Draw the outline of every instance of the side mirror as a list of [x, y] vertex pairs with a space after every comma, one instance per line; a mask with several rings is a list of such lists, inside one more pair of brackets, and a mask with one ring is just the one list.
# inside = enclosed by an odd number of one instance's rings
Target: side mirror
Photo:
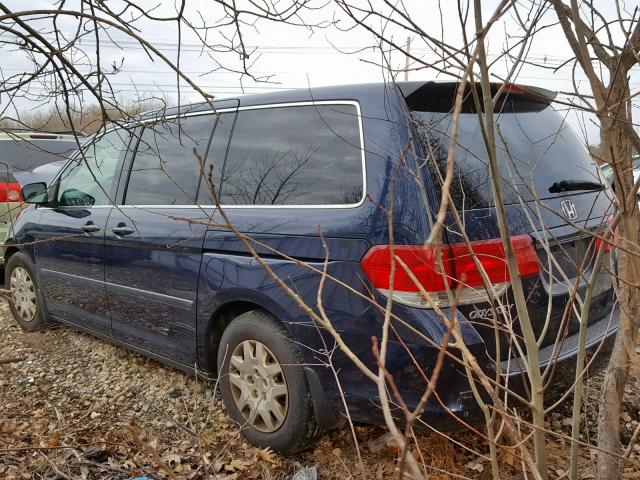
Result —
[[42, 182], [38, 182], [36, 183], [31, 183], [23, 186], [21, 192], [22, 190], [22, 197], [24, 201], [31, 204], [40, 205], [44, 205], [48, 203], [48, 198], [47, 187], [46, 183]]
[[86, 193], [74, 188], [70, 188], [61, 193], [58, 205], [61, 206], [70, 206], [89, 207], [95, 205], [95, 198], [92, 196]]

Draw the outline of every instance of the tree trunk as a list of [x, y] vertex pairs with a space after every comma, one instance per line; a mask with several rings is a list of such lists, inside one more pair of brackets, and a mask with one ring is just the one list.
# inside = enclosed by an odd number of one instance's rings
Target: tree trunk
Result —
[[[598, 446], [607, 451], [620, 453], [620, 419], [624, 388], [628, 375], [629, 359], [626, 347], [627, 340], [635, 337], [635, 328], [629, 316], [623, 313], [621, 317], [620, 330], [615, 340], [615, 344], [609, 364], [606, 370], [599, 401], [598, 430]], [[619, 458], [600, 451], [598, 455], [597, 469], [598, 479], [605, 480], [621, 478]]]
[[[599, 402], [598, 427], [598, 446], [609, 452], [620, 453], [620, 419], [623, 402], [624, 387], [627, 382], [631, 360], [630, 355], [635, 355], [635, 347], [637, 332], [638, 290], [635, 286], [640, 270], [638, 243], [638, 206], [635, 197], [628, 206], [624, 200], [632, 191], [634, 182], [632, 172], [632, 146], [623, 126], [627, 122], [631, 122], [631, 111], [623, 106], [609, 118], [601, 119], [604, 126], [602, 135], [605, 152], [615, 169], [616, 195], [621, 216], [619, 225], [620, 243], [628, 252], [620, 249], [618, 259], [618, 299], [621, 311], [619, 329], [615, 339], [614, 348], [605, 372]], [[620, 462], [618, 457], [600, 451], [598, 455], [597, 470], [597, 479], [608, 480], [620, 478]], [[618, 75], [617, 79], [612, 80], [610, 91], [610, 105], [620, 105], [630, 95], [624, 75]]]

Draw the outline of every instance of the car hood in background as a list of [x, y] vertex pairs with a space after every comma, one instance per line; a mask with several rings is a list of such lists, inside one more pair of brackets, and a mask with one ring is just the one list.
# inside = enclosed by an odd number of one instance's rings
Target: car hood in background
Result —
[[13, 171], [12, 174], [18, 183], [22, 186], [32, 183], [43, 182], [49, 185], [63, 166], [66, 164], [67, 160], [60, 160], [37, 167], [30, 171]]

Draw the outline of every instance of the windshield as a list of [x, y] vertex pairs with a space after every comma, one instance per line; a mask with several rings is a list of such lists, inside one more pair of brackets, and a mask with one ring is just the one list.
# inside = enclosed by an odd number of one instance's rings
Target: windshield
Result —
[[607, 164], [601, 167], [601, 169], [602, 173], [607, 181], [610, 185], [613, 181], [613, 170], [611, 166]]
[[[613, 167], [609, 164], [605, 164], [601, 166], [601, 171], [604, 177], [609, 184], [613, 184]], [[632, 161], [633, 175], [635, 181], [640, 175], [640, 155], [635, 155], [637, 156], [632, 157]]]
[[[495, 131], [498, 168], [502, 179], [501, 185], [505, 204], [555, 197], [566, 193], [551, 193], [549, 190], [555, 182], [566, 181], [600, 182], [599, 171], [585, 147], [574, 134], [565, 120], [549, 105], [519, 110], [516, 103], [505, 103], [503, 111], [495, 114]], [[487, 208], [494, 204], [485, 144], [480, 130], [477, 113], [462, 113], [460, 117], [458, 144], [455, 160], [455, 174], [450, 192], [456, 207], [464, 209]], [[448, 147], [450, 139], [452, 117], [450, 113], [414, 111], [413, 115], [424, 150], [429, 162], [429, 169], [436, 185], [441, 185], [440, 174], [444, 177]]]
[[63, 160], [67, 158], [74, 153], [77, 148], [77, 144], [73, 141], [37, 140], [26, 140], [8, 139], [0, 141], [0, 170], [8, 169], [11, 172], [30, 171], [37, 167], [53, 162]]

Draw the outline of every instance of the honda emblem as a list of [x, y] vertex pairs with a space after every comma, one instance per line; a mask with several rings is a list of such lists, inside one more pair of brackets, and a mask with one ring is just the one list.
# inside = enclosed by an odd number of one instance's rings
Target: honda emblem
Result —
[[563, 200], [560, 205], [565, 216], [568, 220], [574, 220], [578, 217], [576, 207], [573, 201], [571, 200]]

